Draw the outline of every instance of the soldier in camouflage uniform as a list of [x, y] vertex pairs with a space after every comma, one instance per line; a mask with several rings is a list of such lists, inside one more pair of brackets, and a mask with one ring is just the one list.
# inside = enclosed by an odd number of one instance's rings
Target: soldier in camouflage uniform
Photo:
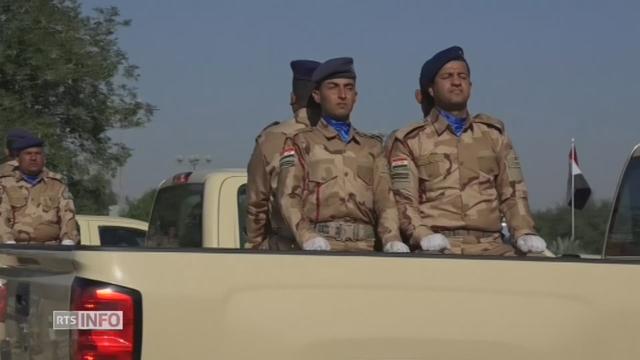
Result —
[[387, 251], [406, 251], [410, 250], [400, 241], [397, 214], [381, 139], [361, 132], [351, 126], [350, 115], [356, 100], [355, 75], [352, 58], [340, 58], [327, 61], [318, 67], [312, 77], [317, 86], [312, 95], [321, 108], [322, 117], [317, 126], [300, 130], [286, 142], [280, 160], [280, 170], [277, 196], [284, 219], [302, 248], [306, 250], [372, 251], [377, 238]]
[[281, 123], [274, 123], [263, 130], [257, 138], [247, 169], [248, 174], [247, 189], [247, 219], [246, 224], [249, 246], [255, 248], [277, 250], [288, 250], [298, 248], [297, 243], [284, 224], [275, 200], [280, 154], [286, 138], [290, 136], [297, 130], [313, 126], [317, 123], [319, 116], [318, 106], [311, 98], [311, 92], [315, 86], [310, 77], [320, 63], [315, 61], [307, 60], [294, 60], [290, 64], [293, 74], [293, 80], [290, 104], [295, 115], [291, 120]]
[[72, 197], [61, 176], [46, 169], [43, 151], [43, 141], [29, 134], [25, 134], [11, 143], [11, 150], [18, 154], [18, 167], [15, 171], [0, 175], [0, 243], [61, 244], [70, 245], [80, 242], [78, 228], [75, 218], [75, 211]]
[[423, 108], [425, 120], [397, 131], [389, 155], [392, 183], [398, 205], [402, 233], [414, 249], [459, 254], [484, 255], [512, 255], [516, 252], [511, 245], [503, 243], [501, 237], [501, 216], [505, 216], [510, 231], [514, 236], [518, 248], [523, 252], [543, 252], [546, 247], [545, 241], [536, 234], [528, 203], [528, 195], [519, 160], [502, 122], [490, 116], [482, 114], [470, 117], [467, 107], [471, 87], [469, 67], [460, 47], [452, 47], [437, 54], [423, 65], [420, 78], [420, 90], [416, 90], [416, 98]]

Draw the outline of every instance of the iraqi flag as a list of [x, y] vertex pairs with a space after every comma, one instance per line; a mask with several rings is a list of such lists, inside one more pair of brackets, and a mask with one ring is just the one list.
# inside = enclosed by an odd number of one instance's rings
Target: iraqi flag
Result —
[[[567, 200], [568, 206], [572, 206], [572, 193], [575, 200], [575, 209], [583, 209], [591, 195], [591, 189], [584, 176], [579, 166], [577, 154], [575, 147], [573, 144], [569, 156], [570, 164], [567, 191]], [[573, 190], [572, 187], [572, 177], [573, 179]]]

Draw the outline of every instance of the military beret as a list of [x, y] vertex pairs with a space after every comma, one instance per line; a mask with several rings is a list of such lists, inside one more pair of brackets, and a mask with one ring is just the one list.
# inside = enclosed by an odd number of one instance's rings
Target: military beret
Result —
[[300, 80], [311, 81], [312, 75], [313, 73], [320, 64], [319, 62], [311, 60], [295, 60], [291, 61], [290, 65], [293, 75], [294, 80]]
[[438, 72], [450, 61], [459, 60], [463, 61], [467, 64], [467, 68], [469, 68], [468, 64], [465, 59], [463, 49], [458, 46], [452, 46], [437, 53], [423, 64], [419, 78], [420, 88], [424, 90], [430, 86]]
[[41, 147], [44, 145], [44, 141], [27, 131], [23, 129], [13, 129], [8, 132], [7, 137], [7, 147], [10, 151], [15, 152], [19, 152], [25, 149], [33, 147]]
[[326, 80], [339, 78], [356, 79], [356, 74], [353, 65], [353, 59], [350, 57], [342, 57], [328, 60], [318, 66], [318, 68], [313, 72], [312, 81], [319, 85], [321, 83]]

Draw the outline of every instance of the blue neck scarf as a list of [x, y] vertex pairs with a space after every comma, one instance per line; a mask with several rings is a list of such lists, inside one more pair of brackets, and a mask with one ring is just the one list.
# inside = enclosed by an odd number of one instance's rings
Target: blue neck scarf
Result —
[[23, 174], [23, 179], [32, 186], [32, 187], [36, 185], [40, 182], [41, 178], [39, 175], [34, 176], [26, 175]]
[[327, 122], [327, 124], [334, 128], [342, 140], [346, 143], [350, 140], [351, 123], [348, 121], [341, 121], [330, 118], [326, 116], [322, 118]]
[[454, 131], [455, 135], [458, 137], [460, 137], [463, 131], [465, 124], [467, 118], [459, 118], [450, 113], [443, 110], [438, 109], [438, 113], [445, 118]]

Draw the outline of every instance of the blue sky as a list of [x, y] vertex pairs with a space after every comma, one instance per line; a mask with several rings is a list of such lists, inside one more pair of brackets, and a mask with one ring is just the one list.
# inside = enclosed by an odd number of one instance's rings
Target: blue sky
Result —
[[134, 197], [157, 185], [162, 179], [185, 168], [174, 160], [179, 155], [210, 155], [213, 167], [245, 167], [257, 133], [270, 122], [290, 118], [288, 102], [291, 78], [289, 61], [298, 58], [325, 59], [341, 56], [353, 56], [358, 77], [359, 101], [352, 119], [355, 126], [365, 131], [389, 131], [420, 120], [420, 111], [413, 97], [422, 63], [440, 49], [453, 45], [463, 46], [471, 68], [473, 88], [470, 111], [488, 113], [503, 120], [521, 158], [534, 209], [561, 203], [565, 197], [570, 139], [575, 136], [582, 169], [598, 198], [611, 198], [622, 165], [634, 144], [640, 142], [640, 119], [635, 106], [640, 103], [640, 1], [323, 1], [242, 1], [96, 0], [83, 2], [87, 11], [96, 6], [116, 5], [124, 18], [133, 19], [133, 24], [119, 33], [121, 47], [129, 54], [131, 62], [140, 66], [139, 94], [160, 109], [146, 128], [114, 132], [114, 138], [133, 147], [133, 154], [116, 185], [116, 191]]

